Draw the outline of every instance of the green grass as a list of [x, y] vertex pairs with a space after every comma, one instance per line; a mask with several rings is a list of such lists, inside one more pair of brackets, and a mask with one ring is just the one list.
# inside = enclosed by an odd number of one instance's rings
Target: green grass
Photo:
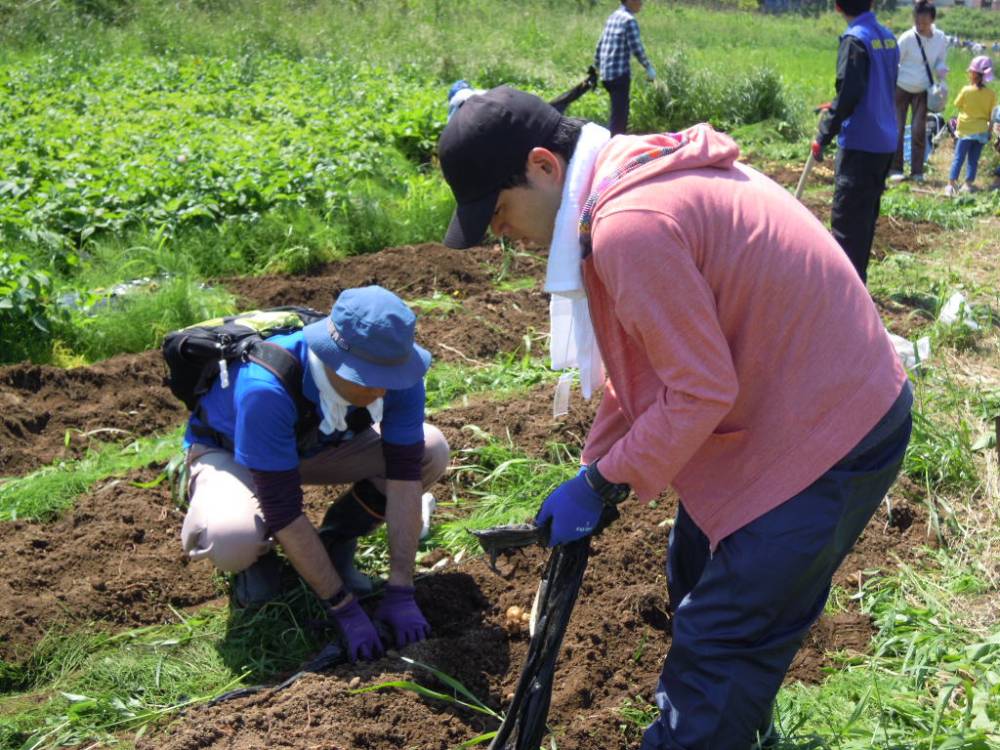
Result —
[[[929, 555], [926, 569], [901, 565], [896, 574], [868, 579], [854, 605], [872, 616], [877, 629], [870, 656], [841, 654], [822, 685], [788, 685], [779, 694], [774, 718], [782, 738], [776, 750], [868, 750], [873, 747], [900, 750], [986, 750], [1000, 743], [1000, 633], [991, 634], [963, 622], [964, 603], [988, 590], [981, 566], [960, 566], [945, 552]], [[625, 700], [619, 710], [623, 735], [634, 739], [656, 715], [656, 708], [641, 697]]]
[[911, 193], [904, 187], [887, 191], [882, 198], [881, 214], [915, 222], [928, 222], [936, 224], [947, 230], [959, 230], [971, 228], [978, 218], [993, 215], [1000, 215], [1000, 196], [994, 192], [977, 194], [964, 195], [954, 199], [947, 199], [943, 196], [930, 196]]
[[[428, 542], [430, 546], [441, 546], [451, 551], [462, 550], [475, 551], [479, 544], [467, 531], [512, 523], [522, 523], [533, 518], [542, 502], [557, 485], [573, 476], [579, 468], [579, 456], [564, 446], [555, 444], [551, 445], [549, 459], [544, 461], [528, 457], [502, 437], [481, 435], [487, 441], [481, 446], [460, 452], [454, 478], [459, 487], [458, 496], [452, 505], [441, 507], [441, 517]], [[478, 428], [471, 426], [466, 428], [475, 434]]]
[[142, 735], [150, 723], [238, 686], [266, 681], [297, 666], [323, 643], [323, 636], [306, 625], [321, 615], [313, 597], [301, 588], [250, 616], [231, 614], [226, 607], [210, 607], [188, 617], [176, 612], [178, 622], [112, 634], [84, 629], [53, 633], [37, 646], [31, 658], [23, 666], [8, 669], [8, 691], [13, 681], [19, 692], [0, 697], [0, 748], [7, 750], [45, 750], [88, 743], [132, 745], [128, 738]]
[[426, 403], [428, 411], [432, 413], [443, 408], [460, 405], [471, 395], [479, 393], [489, 393], [491, 398], [502, 398], [546, 382], [554, 382], [559, 373], [550, 369], [546, 363], [525, 353], [515, 351], [497, 356], [492, 363], [477, 365], [450, 363], [435, 364], [428, 373], [426, 380]]
[[83, 309], [72, 314], [67, 325], [58, 329], [56, 334], [66, 347], [91, 362], [125, 352], [136, 353], [160, 347], [166, 333], [214, 317], [235, 312], [234, 299], [223, 289], [206, 289], [190, 278], [173, 278], [157, 283], [152, 290], [125, 295], [121, 300], [111, 300], [99, 294], [92, 295]]
[[18, 478], [0, 479], [0, 521], [27, 520], [51, 520], [71, 505], [78, 496], [87, 492], [99, 482], [112, 477], [121, 477], [136, 469], [153, 464], [163, 464], [180, 451], [181, 428], [165, 435], [137, 439], [125, 445], [99, 444], [89, 449], [82, 459], [60, 461]]

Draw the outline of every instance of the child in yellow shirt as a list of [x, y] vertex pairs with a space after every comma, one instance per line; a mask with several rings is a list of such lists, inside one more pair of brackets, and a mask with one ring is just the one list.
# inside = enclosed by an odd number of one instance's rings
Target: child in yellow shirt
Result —
[[[988, 56], [982, 55], [973, 58], [967, 71], [969, 76], [970, 84], [962, 89], [954, 102], [959, 112], [955, 153], [950, 172], [946, 195], [952, 196], [957, 192], [972, 192], [978, 164], [983, 147], [989, 140], [989, 125], [991, 113], [997, 102], [996, 93], [985, 86], [993, 79], [992, 62]], [[958, 179], [962, 164], [968, 158], [966, 181], [959, 191]]]

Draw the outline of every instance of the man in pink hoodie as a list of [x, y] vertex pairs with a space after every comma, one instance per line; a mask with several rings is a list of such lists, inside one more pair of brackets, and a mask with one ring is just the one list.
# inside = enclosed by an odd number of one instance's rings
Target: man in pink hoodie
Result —
[[[818, 220], [776, 183], [737, 161], [738, 147], [730, 138], [700, 124], [678, 134], [610, 137], [597, 126], [565, 118], [536, 97], [502, 86], [469, 100], [444, 130], [439, 143], [441, 166], [459, 204], [444, 242], [457, 249], [479, 243], [489, 226], [494, 234], [550, 246], [550, 267], [572, 249], [587, 303], [574, 308], [574, 328], [594, 332], [599, 363], [580, 372], [607, 371], [601, 403], [583, 452], [584, 469], [545, 499], [536, 521], [549, 526], [551, 544], [568, 543], [594, 533], [605, 510], [632, 492], [647, 502], [672, 486], [681, 499], [669, 542], [667, 573], [673, 617], [672, 641], [655, 695], [662, 714], [644, 734], [642, 749], [747, 749], [769, 732], [773, 701], [796, 650], [823, 609], [834, 574], [897, 476], [910, 435], [911, 390], [866, 289], [841, 249]], [[586, 335], [576, 345], [586, 351]]]

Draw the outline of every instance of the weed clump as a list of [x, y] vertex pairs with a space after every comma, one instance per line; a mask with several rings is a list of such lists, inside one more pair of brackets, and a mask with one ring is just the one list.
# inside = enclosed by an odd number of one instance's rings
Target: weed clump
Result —
[[637, 84], [633, 93], [634, 105], [631, 126], [636, 132], [660, 132], [666, 130], [678, 130], [699, 122], [708, 122], [718, 129], [727, 130], [764, 121], [773, 121], [775, 129], [788, 141], [804, 133], [800, 104], [794, 101], [778, 73], [770, 68], [752, 69], [740, 76], [721, 76], [709, 69], [693, 69], [678, 55], [658, 66], [663, 79], [650, 85]]

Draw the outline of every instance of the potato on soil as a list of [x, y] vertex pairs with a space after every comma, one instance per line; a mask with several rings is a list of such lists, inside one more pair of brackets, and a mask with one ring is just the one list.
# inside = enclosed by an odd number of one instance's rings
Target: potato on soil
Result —
[[507, 609], [505, 615], [505, 629], [514, 634], [518, 634], [522, 632], [527, 632], [530, 619], [530, 613], [520, 606], [514, 605]]

